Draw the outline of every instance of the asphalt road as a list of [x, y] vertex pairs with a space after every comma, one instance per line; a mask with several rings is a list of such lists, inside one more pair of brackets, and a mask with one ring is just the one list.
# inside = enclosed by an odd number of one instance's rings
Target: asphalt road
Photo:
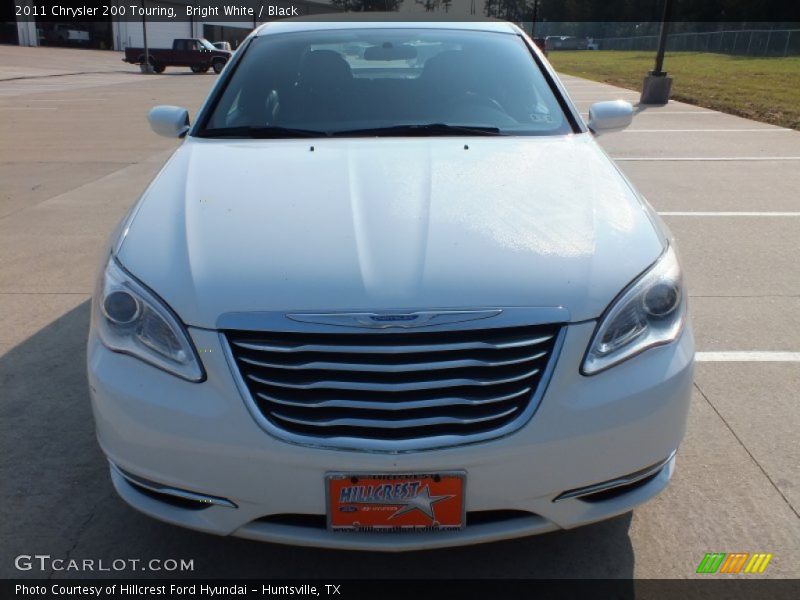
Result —
[[[800, 403], [800, 134], [679, 103], [640, 111], [631, 129], [599, 138], [602, 144], [666, 220], [677, 237], [689, 285], [699, 356], [688, 435], [680, 448], [673, 484], [660, 496], [631, 514], [597, 525], [527, 539], [468, 548], [390, 555], [313, 550], [214, 537], [165, 525], [137, 513], [116, 497], [108, 478], [107, 465], [95, 442], [84, 365], [89, 300], [102, 245], [111, 230], [177, 144], [150, 133], [144, 115], [155, 104], [184, 105], [194, 114], [216, 76], [171, 69], [163, 76], [145, 76], [120, 62], [117, 52], [0, 47], [0, 404], [0, 577], [49, 577], [52, 572], [14, 570], [14, 557], [23, 553], [92, 560], [172, 558], [194, 559], [193, 577], [634, 577], [690, 578], [706, 552], [769, 552], [775, 555], [763, 577], [800, 577]], [[563, 78], [580, 109], [587, 110], [592, 101], [621, 97], [635, 101], [635, 93], [571, 77]]]

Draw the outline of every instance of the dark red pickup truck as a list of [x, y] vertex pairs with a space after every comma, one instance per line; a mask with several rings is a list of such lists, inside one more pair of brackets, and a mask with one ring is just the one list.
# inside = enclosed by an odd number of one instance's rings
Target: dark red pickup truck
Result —
[[[161, 73], [169, 66], [177, 66], [190, 67], [194, 73], [205, 73], [212, 67], [216, 73], [220, 73], [232, 54], [231, 52], [217, 49], [209, 42], [202, 38], [191, 38], [189, 39], [174, 39], [172, 49], [148, 48], [149, 61], [156, 73]], [[130, 47], [125, 49], [124, 62], [141, 65], [145, 63], [144, 48], [139, 48]]]

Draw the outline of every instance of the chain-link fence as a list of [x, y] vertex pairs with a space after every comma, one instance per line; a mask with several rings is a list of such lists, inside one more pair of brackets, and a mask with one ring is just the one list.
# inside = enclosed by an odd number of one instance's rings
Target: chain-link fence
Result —
[[[749, 29], [747, 30], [731, 30], [691, 33], [677, 33], [668, 35], [667, 51], [710, 52], [754, 56], [786, 57], [800, 55], [800, 29]], [[658, 35], [644, 36], [605, 38], [594, 39], [594, 42], [600, 50], [630, 50], [655, 51], [658, 43]]]

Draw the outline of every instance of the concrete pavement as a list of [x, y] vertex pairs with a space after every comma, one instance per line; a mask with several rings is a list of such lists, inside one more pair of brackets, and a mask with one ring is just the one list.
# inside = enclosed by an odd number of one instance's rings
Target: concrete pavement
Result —
[[[688, 434], [680, 450], [675, 478], [666, 492], [630, 515], [581, 529], [491, 545], [393, 556], [303, 549], [215, 537], [174, 528], [138, 514], [116, 497], [94, 436], [85, 375], [84, 350], [89, 300], [100, 253], [108, 234], [177, 144], [150, 133], [144, 115], [154, 103], [185, 105], [194, 115], [216, 76], [204, 75], [143, 76], [119, 62], [117, 53], [0, 47], [0, 119], [4, 130], [0, 156], [0, 456], [3, 484], [0, 490], [0, 577], [42, 576], [13, 570], [14, 555], [41, 553], [70, 558], [191, 558], [198, 577], [564, 577], [691, 577], [705, 552], [769, 552], [775, 555], [764, 577], [800, 577], [800, 455], [798, 451], [800, 362], [699, 362]], [[800, 212], [800, 134], [679, 103], [640, 111], [630, 130], [600, 137], [602, 144], [658, 211], [690, 213], [664, 217], [677, 238], [691, 292], [691, 307], [700, 351], [800, 351], [800, 216], [694, 216], [694, 212]], [[636, 96], [613, 87], [565, 76], [564, 81], [582, 111], [594, 100]], [[43, 75], [38, 85], [8, 75], [19, 72]], [[83, 61], [73, 76], [65, 63]]]
[[131, 71], [121, 60], [124, 54], [116, 52], [71, 48], [26, 47], [18, 46], [3, 46], [2, 51], [3, 62], [0, 66], [0, 81], [16, 79], [28, 79], [86, 73], [103, 73]]

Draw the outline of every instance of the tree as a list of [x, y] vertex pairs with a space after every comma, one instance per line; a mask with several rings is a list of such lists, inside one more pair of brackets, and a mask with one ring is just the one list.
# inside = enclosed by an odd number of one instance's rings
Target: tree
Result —
[[390, 12], [398, 10], [404, 0], [332, 0], [332, 5], [346, 12]]
[[484, 11], [486, 16], [515, 22], [530, 20], [533, 13], [533, 9], [535, 0], [485, 0]]
[[415, 0], [416, 3], [425, 7], [426, 12], [438, 12], [443, 9], [443, 12], [448, 13], [453, 0]]

